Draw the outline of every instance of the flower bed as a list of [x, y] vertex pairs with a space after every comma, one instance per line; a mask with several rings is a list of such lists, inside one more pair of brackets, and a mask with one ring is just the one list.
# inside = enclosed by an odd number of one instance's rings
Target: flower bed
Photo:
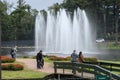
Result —
[[14, 70], [12, 71], [23, 70], [24, 69], [23, 65], [19, 64], [3, 64], [1, 66], [3, 71], [4, 70]]
[[[48, 58], [50, 59], [48, 60], [59, 61], [71, 61], [71, 57], [70, 56], [68, 57], [62, 57], [52, 56]], [[97, 58], [93, 57], [84, 57], [84, 60], [88, 62], [97, 62]]]
[[57, 61], [70, 61], [71, 58], [69, 57], [62, 57], [52, 56], [48, 59], [50, 60]]
[[14, 60], [16, 59], [5, 56], [1, 56], [1, 62], [4, 63], [11, 63], [16, 61]]

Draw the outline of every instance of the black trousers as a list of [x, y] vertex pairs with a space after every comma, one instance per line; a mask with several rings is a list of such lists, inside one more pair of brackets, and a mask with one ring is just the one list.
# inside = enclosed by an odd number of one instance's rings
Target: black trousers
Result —
[[37, 61], [37, 68], [41, 68], [39, 69], [43, 68], [44, 64], [44, 61]]

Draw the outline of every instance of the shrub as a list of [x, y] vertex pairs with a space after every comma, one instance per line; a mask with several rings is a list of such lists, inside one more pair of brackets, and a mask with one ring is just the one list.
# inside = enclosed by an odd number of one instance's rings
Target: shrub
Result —
[[50, 59], [48, 60], [59, 61], [70, 61], [71, 57], [62, 57], [52, 56], [48, 58]]
[[97, 62], [97, 58], [93, 57], [86, 57], [83, 59], [87, 62]]
[[36, 59], [36, 56], [31, 57], [34, 59]]
[[2, 70], [14, 70], [12, 71], [23, 70], [24, 69], [23, 65], [19, 64], [2, 64]]
[[23, 58], [29, 58], [29, 56], [23, 56]]
[[[52, 56], [48, 58], [50, 59], [48, 60], [59, 61], [71, 61], [71, 57], [70, 56], [66, 57], [62, 57]], [[93, 57], [84, 57], [84, 60], [87, 62], [97, 62], [97, 58]]]
[[11, 63], [16, 61], [14, 60], [16, 59], [5, 56], [1, 56], [1, 62], [4, 63]]

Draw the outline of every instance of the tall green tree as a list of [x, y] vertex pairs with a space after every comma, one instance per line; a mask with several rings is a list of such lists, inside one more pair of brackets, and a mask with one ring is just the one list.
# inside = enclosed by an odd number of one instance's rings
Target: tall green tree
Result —
[[[11, 13], [11, 15], [13, 18], [13, 22], [15, 30], [14, 32], [15, 34], [15, 39], [21, 40], [22, 39], [31, 39], [29, 37], [31, 36], [28, 36], [28, 33], [33, 33], [34, 19], [35, 19], [33, 15], [32, 17], [31, 10], [31, 6], [27, 4], [26, 5], [24, 0], [18, 0], [18, 4], [16, 9]], [[32, 35], [31, 37], [33, 38]]]
[[4, 2], [0, 1], [0, 47], [1, 45], [1, 41], [2, 31], [2, 27], [4, 23], [5, 14], [6, 16], [7, 14], [7, 5], [5, 4], [5, 0]]
[[114, 10], [115, 22], [114, 24], [115, 28], [115, 43], [118, 44], [118, 28], [119, 16], [120, 3], [120, 0], [114, 0]]
[[54, 11], [56, 15], [58, 11], [62, 8], [63, 8], [61, 4], [57, 3], [53, 4], [55, 5], [49, 7], [48, 10], [54, 10]]

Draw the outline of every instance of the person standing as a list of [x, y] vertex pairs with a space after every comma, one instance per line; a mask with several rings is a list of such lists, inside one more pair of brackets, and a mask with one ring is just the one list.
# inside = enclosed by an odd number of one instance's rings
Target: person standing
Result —
[[38, 70], [39, 69], [43, 68], [44, 64], [43, 53], [42, 55], [42, 50], [40, 50], [39, 54], [38, 52], [36, 57], [37, 65]]
[[83, 63], [84, 62], [84, 58], [82, 52], [80, 50], [79, 55], [78, 62]]
[[[71, 55], [71, 59], [72, 57], [71, 62], [73, 63], [78, 61], [78, 55], [76, 54], [76, 50], [73, 50], [73, 53]], [[74, 65], [73, 66], [72, 73], [75, 74], [76, 74], [76, 71]]]
[[13, 50], [14, 50], [14, 58], [16, 58], [17, 48], [17, 46], [15, 46]]
[[10, 54], [13, 59], [14, 57], [14, 50], [15, 49], [11, 48]]
[[78, 61], [77, 58], [78, 60], [78, 55], [76, 54], [76, 50], [73, 50], [73, 53], [71, 55], [71, 59], [72, 57], [71, 62], [77, 62]]

